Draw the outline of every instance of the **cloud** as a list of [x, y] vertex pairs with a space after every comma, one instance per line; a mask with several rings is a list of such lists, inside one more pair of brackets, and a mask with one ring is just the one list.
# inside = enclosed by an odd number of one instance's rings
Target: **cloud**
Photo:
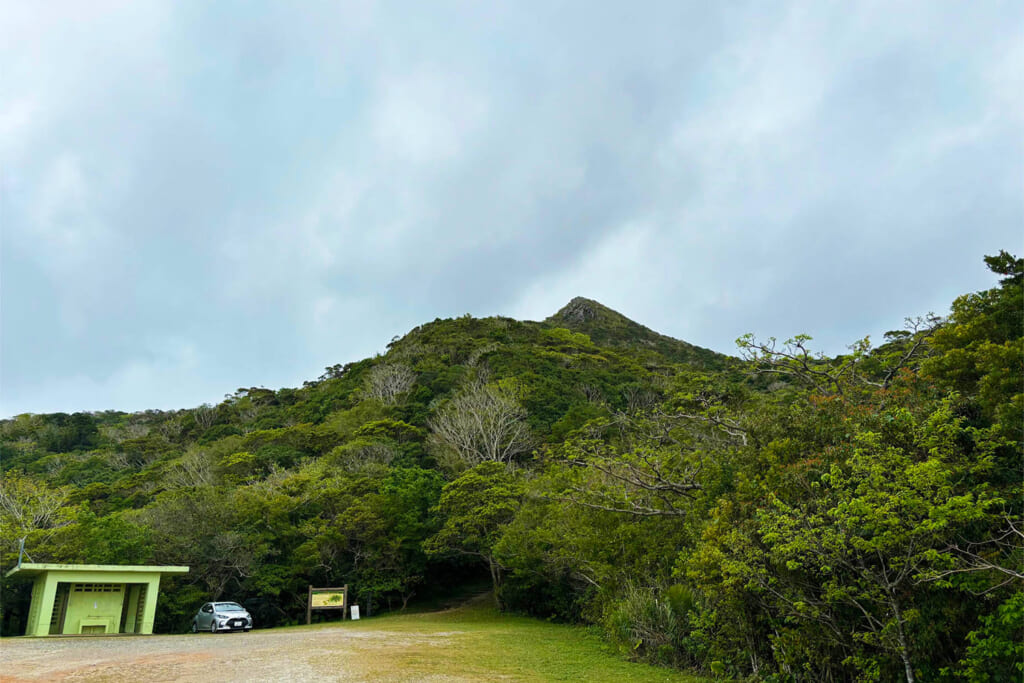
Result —
[[[0, 31], [0, 163], [3, 169], [0, 335], [3, 409], [12, 412], [71, 406], [138, 408], [215, 400], [242, 385], [299, 385], [326, 366], [380, 352], [389, 339], [427, 320], [470, 313], [545, 318], [575, 295], [591, 296], [659, 331], [728, 352], [738, 334], [813, 334], [833, 354], [868, 332], [877, 337], [907, 315], [943, 310], [955, 295], [991, 284], [980, 257], [1019, 242], [1024, 132], [1024, 11], [1014, 4], [962, 8], [925, 2], [818, 5], [600, 4], [334, 4], [229, 6], [156, 3], [22, 4], [8, 7]], [[160, 340], [188, 340], [194, 361], [154, 351]]]
[[394, 76], [384, 76], [377, 87], [379, 93], [371, 114], [372, 135], [380, 154], [401, 163], [428, 164], [452, 159], [462, 153], [472, 142], [471, 138], [480, 130], [487, 116], [487, 101], [446, 74], [419, 68], [411, 73]]
[[205, 359], [196, 345], [188, 340], [171, 338], [155, 340], [137, 356], [124, 361], [109, 375], [101, 376], [86, 372], [45, 376], [38, 382], [23, 390], [14, 403], [6, 393], [0, 398], [0, 409], [6, 416], [28, 412], [62, 412], [97, 411], [111, 409], [131, 410], [140, 395], [150, 393], [154, 386], [161, 388], [160, 394], [154, 397], [145, 409], [178, 409], [192, 407], [219, 395], [220, 389], [203, 377], [202, 371]]

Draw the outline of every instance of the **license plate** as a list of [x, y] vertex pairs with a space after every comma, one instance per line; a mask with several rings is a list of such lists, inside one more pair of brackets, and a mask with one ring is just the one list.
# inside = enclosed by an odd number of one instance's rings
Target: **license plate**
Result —
[[244, 620], [240, 619], [234, 619], [229, 622], [230, 627], [240, 627], [244, 626], [245, 622]]

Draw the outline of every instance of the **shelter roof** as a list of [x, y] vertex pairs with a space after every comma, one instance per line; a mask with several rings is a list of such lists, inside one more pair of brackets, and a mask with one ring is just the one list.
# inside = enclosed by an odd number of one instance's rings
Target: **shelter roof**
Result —
[[26, 578], [47, 572], [87, 572], [138, 573], [185, 574], [189, 572], [189, 566], [132, 565], [65, 564], [53, 563], [22, 563], [6, 572], [5, 577], [11, 577], [15, 575]]

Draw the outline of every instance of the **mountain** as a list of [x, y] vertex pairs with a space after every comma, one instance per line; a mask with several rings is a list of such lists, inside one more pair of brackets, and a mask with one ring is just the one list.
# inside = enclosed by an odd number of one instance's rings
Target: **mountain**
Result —
[[555, 314], [544, 321], [547, 326], [565, 328], [588, 335], [596, 345], [640, 353], [652, 360], [656, 355], [672, 363], [694, 364], [709, 368], [718, 369], [724, 368], [731, 360], [728, 356], [656, 332], [634, 321], [594, 300], [576, 296]]
[[[543, 322], [466, 316], [430, 321], [391, 341], [385, 354], [334, 366], [299, 388], [241, 388], [220, 403], [183, 410], [26, 415], [0, 421], [0, 567], [12, 567], [24, 550], [35, 563], [189, 565], [190, 573], [162, 582], [155, 631], [183, 632], [203, 601], [241, 600], [262, 627], [300, 624], [306, 617], [309, 585], [345, 586], [367, 615], [417, 602], [433, 605], [484, 580], [504, 608], [550, 620], [590, 623], [627, 656], [735, 678], [791, 678], [795, 669], [811, 680], [918, 679], [1016, 680], [1024, 653], [1018, 625], [1024, 594], [1005, 578], [1020, 575], [1021, 544], [1009, 540], [1024, 524], [1020, 514], [1021, 390], [1024, 261], [1003, 253], [985, 260], [1001, 278], [998, 288], [958, 298], [948, 319], [922, 318], [870, 354], [794, 359], [767, 348], [754, 364], [662, 335], [593, 300], [576, 298]], [[0, 576], [0, 635], [25, 633], [32, 585]]]

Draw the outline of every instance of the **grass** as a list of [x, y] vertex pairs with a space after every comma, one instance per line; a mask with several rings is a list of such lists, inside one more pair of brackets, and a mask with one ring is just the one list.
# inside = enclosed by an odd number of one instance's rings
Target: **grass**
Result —
[[[369, 632], [373, 635], [351, 643], [356, 656], [345, 661], [345, 667], [357, 669], [368, 680], [569, 681], [618, 682], [622, 681], [693, 683], [704, 680], [676, 671], [626, 661], [585, 628], [550, 623], [530, 618], [504, 615], [494, 608], [488, 595], [457, 608], [433, 613], [389, 615], [356, 622], [344, 621], [344, 627]], [[323, 626], [342, 626], [340, 622]]]

